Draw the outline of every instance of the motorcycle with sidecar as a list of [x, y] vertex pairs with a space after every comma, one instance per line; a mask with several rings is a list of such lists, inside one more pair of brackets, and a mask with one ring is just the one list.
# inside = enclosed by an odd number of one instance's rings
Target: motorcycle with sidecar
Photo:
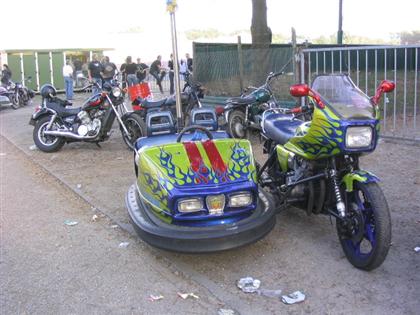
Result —
[[193, 253], [225, 250], [254, 242], [266, 235], [275, 225], [275, 213], [289, 205], [303, 209], [309, 214], [324, 214], [335, 218], [339, 240], [347, 258], [355, 267], [366, 270], [377, 268], [385, 259], [391, 243], [391, 223], [387, 202], [378, 184], [379, 179], [373, 174], [359, 168], [359, 157], [376, 149], [379, 131], [379, 99], [383, 93], [392, 91], [396, 85], [389, 81], [382, 81], [374, 97], [370, 98], [358, 89], [348, 75], [320, 75], [314, 80], [312, 88], [304, 84], [294, 85], [289, 90], [294, 97], [306, 97], [307, 101], [303, 106], [292, 109], [271, 108], [262, 113], [261, 134], [264, 139], [264, 151], [270, 156], [261, 167], [254, 160], [250, 141], [243, 139], [233, 139], [223, 131], [217, 131], [217, 119], [214, 110], [204, 108], [194, 109], [191, 113], [191, 125], [177, 133], [171, 112], [161, 111], [149, 115], [165, 115], [165, 124], [152, 125], [153, 119], [146, 119], [148, 136], [138, 139], [135, 146], [134, 167], [137, 181], [129, 188], [126, 198], [128, 213], [134, 227], [141, 238], [151, 245], [168, 250]]

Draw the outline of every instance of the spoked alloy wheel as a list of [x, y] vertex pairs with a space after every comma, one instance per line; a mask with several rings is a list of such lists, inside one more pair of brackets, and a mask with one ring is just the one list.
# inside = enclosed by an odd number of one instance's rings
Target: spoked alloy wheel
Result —
[[124, 131], [123, 127], [121, 125], [120, 127], [123, 139], [126, 144], [130, 149], [134, 150], [134, 145], [138, 138], [143, 137], [146, 135], [146, 129], [145, 124], [142, 119], [139, 115], [135, 113], [130, 113], [132, 114], [127, 114], [122, 117], [122, 120], [129, 134], [128, 136]]
[[377, 183], [368, 183], [366, 184], [355, 182], [353, 191], [346, 194], [346, 207], [349, 213], [350, 217], [346, 225], [337, 220], [337, 231], [341, 245], [347, 258], [355, 267], [365, 270], [372, 270], [380, 266], [385, 259], [389, 250], [391, 242], [391, 223], [389, 209], [384, 195]]
[[245, 113], [239, 110], [235, 110], [230, 113], [228, 123], [228, 131], [231, 136], [235, 138], [243, 139], [246, 138], [245, 116]]
[[[51, 136], [49, 135], [45, 135], [45, 131], [50, 121], [51, 117], [47, 116], [40, 119], [36, 124], [33, 133], [33, 139], [36, 145], [41, 151], [48, 152], [54, 152], [60, 150], [63, 145], [64, 145], [65, 141], [62, 137]], [[53, 126], [54, 128], [54, 123]]]

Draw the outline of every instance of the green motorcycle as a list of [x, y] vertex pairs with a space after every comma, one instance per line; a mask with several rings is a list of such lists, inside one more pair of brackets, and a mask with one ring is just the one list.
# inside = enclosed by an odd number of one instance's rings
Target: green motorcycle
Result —
[[262, 135], [264, 139], [264, 152], [270, 156], [258, 172], [260, 185], [269, 189], [274, 196], [278, 199], [276, 203], [281, 209], [290, 205], [303, 209], [309, 214], [324, 214], [332, 216], [336, 219], [337, 234], [348, 261], [356, 267], [365, 270], [372, 270], [381, 265], [386, 258], [391, 242], [391, 221], [387, 201], [378, 183], [379, 179], [373, 173], [359, 169], [359, 158], [364, 154], [374, 151], [378, 141], [380, 112], [378, 107], [379, 99], [383, 93], [391, 92], [396, 86], [392, 81], [382, 81], [372, 99], [364, 94], [352, 81], [348, 75], [343, 74], [319, 75], [314, 79], [312, 88], [304, 84], [293, 85], [290, 89], [291, 96], [308, 98], [305, 105], [291, 110], [271, 109], [264, 112], [262, 120]]

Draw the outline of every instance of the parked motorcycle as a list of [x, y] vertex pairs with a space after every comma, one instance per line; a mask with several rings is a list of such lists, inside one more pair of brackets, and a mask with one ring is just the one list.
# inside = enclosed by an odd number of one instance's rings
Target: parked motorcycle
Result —
[[[51, 84], [44, 85], [41, 89], [42, 105], [37, 107], [30, 120], [30, 124], [34, 125], [33, 138], [36, 145], [39, 149], [45, 152], [53, 152], [57, 151], [67, 142], [83, 141], [88, 142], [92, 142], [97, 144], [108, 139], [111, 133], [111, 128], [116, 117], [119, 124], [123, 139], [129, 148], [133, 149], [133, 145], [138, 138], [143, 136], [145, 131], [144, 123], [140, 116], [136, 113], [128, 112], [123, 102], [124, 98], [123, 92], [116, 81], [112, 83], [105, 83], [101, 92], [88, 98], [81, 107], [77, 108], [69, 107], [70, 103], [57, 97], [55, 88]], [[91, 88], [93, 84], [85, 88]]]
[[5, 86], [0, 86], [0, 105], [11, 105], [13, 109], [17, 109], [19, 108], [19, 104], [11, 101], [14, 100], [14, 91], [12, 91], [8, 90]]
[[[359, 159], [362, 155], [374, 151], [378, 140], [380, 112], [378, 105], [381, 95], [392, 91], [396, 87], [392, 81], [382, 81], [372, 99], [365, 95], [352, 81], [348, 75], [320, 75], [314, 79], [312, 88], [304, 84], [293, 85], [290, 89], [291, 96], [308, 98], [309, 103], [291, 110], [271, 109], [264, 112], [261, 133], [264, 139], [264, 151], [270, 155], [257, 174], [261, 185], [268, 188], [277, 199], [276, 203], [281, 209], [289, 205], [293, 205], [304, 210], [309, 214], [325, 214], [335, 218], [338, 237], [347, 259], [356, 267], [365, 270], [372, 270], [381, 265], [385, 259], [391, 244], [391, 222], [387, 201], [378, 183], [379, 179], [373, 174], [360, 168]], [[309, 120], [301, 119], [310, 116]]]
[[225, 117], [227, 124], [227, 132], [234, 138], [246, 138], [249, 130], [261, 131], [261, 120], [263, 112], [268, 109], [277, 107], [270, 85], [271, 80], [284, 74], [284, 70], [276, 73], [270, 73], [266, 79], [265, 83], [259, 87], [249, 87], [245, 89], [241, 96], [229, 98], [226, 102], [224, 109]]
[[[181, 95], [181, 99], [183, 115], [185, 123], [183, 124], [188, 125], [190, 118], [190, 113], [193, 108], [198, 107], [198, 108], [202, 107], [200, 99], [204, 97], [204, 92], [205, 90], [201, 83], [194, 81], [190, 72], [187, 71], [184, 75], [185, 83]], [[157, 101], [151, 101], [146, 98], [140, 96], [135, 98], [132, 102], [133, 109], [144, 119], [149, 112], [155, 111], [166, 110], [170, 110], [175, 118], [176, 114], [176, 95], [174, 94], [170, 96]]]
[[[25, 86], [24, 86], [22, 82], [17, 82], [9, 81], [8, 84], [2, 86], [6, 90], [0, 89], [0, 95], [7, 96], [11, 103], [13, 109], [16, 109], [20, 107], [27, 106], [35, 96], [35, 92]], [[25, 79], [26, 83], [31, 81], [31, 76]]]

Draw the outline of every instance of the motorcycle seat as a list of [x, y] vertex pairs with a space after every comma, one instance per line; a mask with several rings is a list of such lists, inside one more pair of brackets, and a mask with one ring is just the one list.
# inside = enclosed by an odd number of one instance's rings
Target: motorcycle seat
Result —
[[304, 122], [298, 119], [295, 119], [293, 115], [289, 114], [274, 113], [269, 115], [264, 119], [263, 123], [265, 134], [271, 139], [280, 144], [285, 144], [288, 140], [294, 136], [297, 128]]
[[165, 105], [170, 105], [172, 104], [167, 104], [167, 98], [164, 98], [164, 99], [156, 101], [150, 101], [146, 99], [145, 99], [141, 102], [141, 106], [147, 109], [155, 108], [164, 106]]
[[253, 103], [256, 102], [256, 97], [252, 95], [247, 95], [249, 96], [241, 97], [234, 97], [230, 98], [225, 102], [239, 105], [248, 105]]
[[74, 116], [78, 114], [81, 110], [81, 108], [80, 107], [76, 108], [70, 108], [62, 106], [63, 105], [55, 102], [47, 102], [47, 107], [52, 109], [57, 112], [58, 116], [63, 117]]

